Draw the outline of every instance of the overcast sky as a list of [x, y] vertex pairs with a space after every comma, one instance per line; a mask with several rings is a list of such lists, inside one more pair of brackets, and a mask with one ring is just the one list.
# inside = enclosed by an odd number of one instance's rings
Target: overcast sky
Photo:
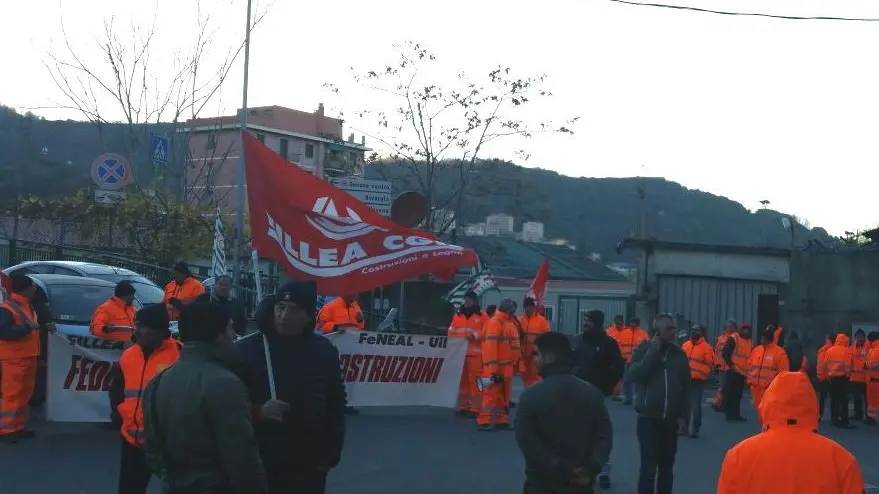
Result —
[[[409, 39], [429, 47], [441, 61], [439, 80], [460, 70], [479, 75], [501, 62], [522, 74], [546, 73], [553, 100], [529, 106], [526, 117], [533, 121], [579, 116], [573, 137], [537, 137], [524, 144], [532, 157], [524, 165], [551, 169], [572, 176], [662, 176], [690, 187], [729, 197], [754, 210], [766, 198], [774, 209], [796, 214], [836, 234], [879, 224], [874, 205], [879, 117], [878, 22], [795, 21], [726, 16], [616, 4], [605, 0], [554, 0], [547, 2], [504, 0], [421, 2], [391, 0], [311, 2], [287, 0], [255, 0], [255, 10], [269, 12], [253, 34], [250, 79], [250, 106], [277, 105], [312, 111], [323, 101], [329, 111], [341, 108], [353, 111], [365, 96], [350, 89], [349, 67], [372, 69], [393, 58], [393, 44]], [[64, 100], [43, 65], [51, 52], [64, 57], [64, 31], [77, 54], [96, 67], [103, 65], [96, 44], [105, 18], [114, 16], [122, 34], [130, 25], [146, 28], [157, 14], [158, 33], [149, 71], [161, 81], [173, 70], [171, 53], [190, 44], [198, 15], [195, 0], [120, 1], [88, 0], [30, 0], [4, 3], [0, 29], [4, 73], [0, 80], [0, 103], [52, 118], [82, 118], [74, 112], [50, 109]], [[812, 16], [879, 17], [879, 4], [873, 0], [668, 0], [673, 3], [728, 10]], [[215, 63], [243, 38], [245, 0], [201, 0], [201, 12], [216, 32], [209, 63]], [[233, 113], [241, 101], [241, 58], [218, 96], [202, 114]], [[500, 141], [488, 152], [510, 159], [523, 142]], [[321, 87], [326, 81], [341, 84], [346, 97], [336, 98]], [[111, 118], [122, 118], [112, 101], [102, 101], [102, 111]], [[369, 123], [348, 120], [355, 134], [370, 133]]]

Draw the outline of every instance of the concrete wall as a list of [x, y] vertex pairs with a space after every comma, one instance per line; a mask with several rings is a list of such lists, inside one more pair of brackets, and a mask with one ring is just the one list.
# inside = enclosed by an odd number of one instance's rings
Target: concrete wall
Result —
[[656, 251], [652, 256], [652, 275], [667, 275], [700, 276], [718, 278], [745, 280], [770, 281], [780, 283], [787, 283], [790, 277], [788, 258], [770, 256], [739, 254], [671, 251]]
[[879, 256], [879, 252], [794, 252], [791, 262], [791, 277], [782, 309], [782, 321], [787, 327], [797, 330], [810, 348], [816, 348], [822, 345], [825, 334], [835, 330], [851, 331], [853, 325], [879, 324]]

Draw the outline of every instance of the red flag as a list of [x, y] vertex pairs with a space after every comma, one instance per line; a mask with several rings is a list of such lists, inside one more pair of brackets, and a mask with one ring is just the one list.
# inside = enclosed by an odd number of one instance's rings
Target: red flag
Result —
[[532, 282], [526, 295], [526, 298], [531, 298], [535, 300], [538, 309], [543, 307], [545, 303], [547, 290], [548, 289], [549, 273], [550, 257], [547, 256], [539, 268]]
[[246, 163], [247, 192], [252, 244], [260, 253], [281, 263], [289, 275], [295, 278], [316, 280], [319, 293], [328, 294], [358, 293], [428, 273], [455, 272], [458, 268], [475, 265], [477, 261], [475, 251], [440, 242], [432, 235], [403, 227], [382, 216], [352, 196], [290, 163], [265, 146], [246, 131], [243, 138]]

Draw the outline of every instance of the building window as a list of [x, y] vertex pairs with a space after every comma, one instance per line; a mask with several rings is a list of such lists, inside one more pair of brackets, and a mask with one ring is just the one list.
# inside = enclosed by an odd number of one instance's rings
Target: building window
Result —
[[263, 134], [256, 134], [257, 140], [260, 142], [264, 144], [265, 142], [265, 135]]
[[305, 143], [305, 157], [310, 159], [315, 157], [314, 156], [314, 144], [309, 143]]
[[280, 156], [287, 160], [288, 157], [288, 140], [286, 139], [280, 139], [280, 143], [279, 152]]

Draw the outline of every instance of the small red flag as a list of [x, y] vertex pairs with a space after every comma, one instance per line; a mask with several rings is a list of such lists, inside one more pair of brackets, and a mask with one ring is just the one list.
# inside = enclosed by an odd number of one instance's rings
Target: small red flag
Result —
[[544, 307], [548, 287], [550, 258], [548, 255], [540, 266], [532, 282], [526, 295], [526, 298], [531, 298], [535, 300], [535, 304], [538, 309]]

